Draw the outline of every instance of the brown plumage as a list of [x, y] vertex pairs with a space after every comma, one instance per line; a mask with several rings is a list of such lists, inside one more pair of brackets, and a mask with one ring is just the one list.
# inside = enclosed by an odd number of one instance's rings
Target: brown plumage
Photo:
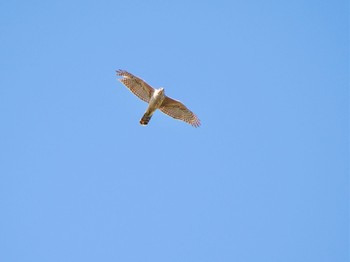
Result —
[[147, 125], [152, 116], [156, 109], [160, 109], [160, 111], [176, 119], [181, 120], [195, 127], [200, 126], [200, 121], [196, 115], [191, 111], [183, 104], [181, 102], [166, 96], [165, 96], [163, 88], [155, 89], [148, 84], [143, 80], [137, 77], [126, 71], [122, 70], [116, 71], [118, 76], [122, 76], [124, 78], [119, 79], [129, 90], [142, 100], [149, 104], [147, 109], [140, 122], [143, 125]]

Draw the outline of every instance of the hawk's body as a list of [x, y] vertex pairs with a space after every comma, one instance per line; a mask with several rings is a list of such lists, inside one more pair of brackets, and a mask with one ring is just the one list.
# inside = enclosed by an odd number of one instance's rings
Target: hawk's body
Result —
[[146, 111], [140, 121], [140, 124], [145, 125], [147, 125], [153, 114], [161, 105], [165, 98], [164, 91], [163, 87], [159, 89], [155, 89], [149, 101], [149, 104]]
[[195, 127], [197, 127], [200, 125], [200, 121], [194, 113], [192, 112], [184, 105], [181, 102], [165, 96], [164, 92], [164, 88], [156, 89], [153, 88], [144, 81], [128, 72], [122, 70], [118, 70], [116, 75], [123, 76], [120, 80], [128, 89], [142, 100], [149, 104], [146, 111], [140, 121], [141, 125], [147, 125], [153, 114], [158, 108], [164, 113], [172, 117], [186, 122], [190, 124]]

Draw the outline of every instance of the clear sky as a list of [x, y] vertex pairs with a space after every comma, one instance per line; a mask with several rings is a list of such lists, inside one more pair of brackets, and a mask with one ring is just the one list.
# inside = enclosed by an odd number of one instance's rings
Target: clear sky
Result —
[[[349, 5], [347, 0], [233, 1], [70, 1], [0, 1], [0, 262], [146, 261], [155, 262], [174, 261], [262, 262], [346, 262], [349, 257], [349, 144], [348, 140], [349, 96]], [[138, 123], [147, 106], [118, 81], [114, 71], [120, 68], [139, 76], [155, 87], [164, 87], [167, 95], [181, 101], [199, 116], [203, 125], [197, 129], [157, 111], [146, 128]]]

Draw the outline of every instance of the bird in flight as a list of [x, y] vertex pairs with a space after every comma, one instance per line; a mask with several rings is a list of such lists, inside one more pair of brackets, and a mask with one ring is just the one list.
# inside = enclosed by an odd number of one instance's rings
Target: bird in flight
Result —
[[140, 121], [140, 125], [147, 125], [149, 122], [154, 112], [158, 109], [162, 112], [173, 118], [183, 121], [195, 127], [200, 127], [200, 121], [197, 116], [184, 105], [180, 102], [165, 95], [164, 88], [155, 89], [148, 84], [143, 80], [136, 76], [126, 71], [122, 70], [117, 70], [116, 72], [118, 76], [122, 76], [122, 78], [118, 80], [123, 83], [129, 90], [139, 98], [149, 104], [146, 111]]

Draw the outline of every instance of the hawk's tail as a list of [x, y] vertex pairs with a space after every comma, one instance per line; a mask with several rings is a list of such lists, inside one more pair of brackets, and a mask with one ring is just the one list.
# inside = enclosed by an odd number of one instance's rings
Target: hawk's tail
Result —
[[145, 113], [141, 119], [140, 122], [141, 125], [147, 125], [150, 120], [152, 116], [152, 115], [147, 114], [149, 113]]

